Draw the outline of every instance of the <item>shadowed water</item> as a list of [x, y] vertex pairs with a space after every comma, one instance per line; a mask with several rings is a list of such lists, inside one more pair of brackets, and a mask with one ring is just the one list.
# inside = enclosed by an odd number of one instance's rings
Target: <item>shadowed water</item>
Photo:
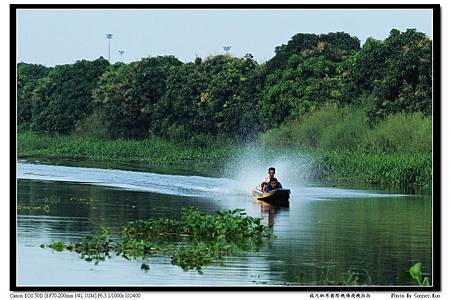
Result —
[[[17, 211], [17, 285], [70, 285], [93, 286], [108, 285], [118, 286], [187, 285], [238, 286], [259, 285], [323, 285], [325, 279], [340, 280], [347, 271], [369, 272], [373, 282], [382, 285], [395, 285], [399, 274], [417, 262], [422, 262], [424, 272], [428, 277], [432, 266], [432, 223], [431, 198], [426, 196], [391, 194], [375, 191], [321, 187], [287, 181], [292, 192], [290, 208], [275, 208], [256, 201], [251, 197], [249, 188], [230, 178], [215, 178], [196, 176], [178, 176], [105, 169], [67, 167], [18, 163], [17, 201], [21, 208]], [[78, 254], [42, 249], [38, 245], [56, 240], [72, 242], [85, 235], [94, 233], [102, 226], [108, 226], [114, 230], [129, 221], [167, 216], [179, 215], [182, 207], [195, 206], [205, 213], [226, 209], [244, 208], [249, 215], [263, 218], [263, 223], [272, 226], [276, 239], [267, 242], [261, 249], [228, 257], [222, 262], [205, 267], [203, 276], [195, 271], [186, 272], [171, 264], [169, 257], [155, 257], [148, 260], [151, 269], [147, 272], [140, 270], [141, 260], [129, 261], [115, 255], [98, 265], [80, 259]], [[44, 199], [56, 199], [45, 210], [37, 206]]]

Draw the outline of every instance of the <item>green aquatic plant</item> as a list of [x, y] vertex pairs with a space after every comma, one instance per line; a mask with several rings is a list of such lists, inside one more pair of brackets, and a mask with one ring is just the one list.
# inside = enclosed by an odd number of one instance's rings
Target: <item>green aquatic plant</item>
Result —
[[355, 272], [347, 271], [343, 276], [343, 285], [347, 285], [345, 286], [352, 285], [358, 285], [359, 283], [359, 278]]
[[[368, 286], [377, 284], [377, 280], [373, 278], [373, 277], [367, 269], [360, 271], [348, 270], [347, 272], [339, 274], [335, 274], [334, 279], [331, 274], [333, 269], [327, 268], [325, 272], [322, 272], [319, 282], [320, 285], [350, 286]], [[400, 272], [398, 277], [395, 280], [395, 284], [402, 285], [413, 285], [417, 283], [421, 286], [430, 286], [429, 277], [423, 277], [422, 268], [422, 264], [419, 262], [414, 265], [407, 270], [404, 270]]]
[[[371, 275], [367, 269], [363, 269], [362, 271], [356, 271], [348, 270], [347, 272], [343, 273], [332, 272], [332, 268], [327, 268], [325, 272], [322, 272], [321, 277], [318, 284], [324, 285], [347, 286], [357, 286], [355, 285], [363, 286], [374, 285], [373, 279]], [[334, 279], [331, 273], [334, 273]]]
[[[260, 219], [247, 216], [244, 210], [240, 209], [220, 211], [214, 214], [203, 214], [193, 207], [182, 209], [181, 218], [166, 217], [150, 220], [138, 220], [124, 225], [120, 231], [120, 238], [114, 240], [110, 239], [111, 231], [103, 226], [97, 235], [83, 237], [80, 241], [68, 244], [61, 242], [55, 242], [47, 247], [60, 251], [68, 250], [80, 253], [83, 259], [96, 262], [103, 261], [112, 252], [129, 260], [134, 259], [147, 259], [153, 256], [170, 256], [172, 264], [179, 266], [184, 270], [197, 270], [200, 274], [205, 266], [215, 262], [221, 262], [225, 256], [252, 249], [258, 249], [264, 240], [273, 237], [268, 227], [262, 225]], [[149, 270], [148, 264], [142, 263], [141, 270]]]
[[67, 247], [63, 242], [59, 241], [56, 241], [54, 242], [48, 246], [50, 248], [56, 251], [60, 252], [64, 250], [65, 249], [67, 249]]
[[209, 243], [199, 242], [187, 247], [183, 247], [176, 249], [171, 258], [171, 264], [180, 266], [184, 271], [195, 269], [202, 275], [202, 268], [207, 265], [211, 263], [215, 260], [221, 259], [222, 255], [217, 252], [217, 247], [215, 247]]
[[422, 280], [422, 266], [420, 262], [418, 262], [409, 269], [409, 273], [412, 279], [416, 281], [420, 286], [429, 286], [429, 279], [426, 277], [425, 276]]

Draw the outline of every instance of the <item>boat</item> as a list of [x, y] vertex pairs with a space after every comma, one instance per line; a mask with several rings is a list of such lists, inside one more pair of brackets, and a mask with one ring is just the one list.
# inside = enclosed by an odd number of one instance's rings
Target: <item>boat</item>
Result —
[[290, 189], [286, 189], [280, 188], [282, 189], [276, 189], [271, 191], [267, 193], [263, 193], [261, 190], [257, 189], [256, 188], [253, 192], [254, 197], [258, 200], [274, 205], [274, 206], [287, 207], [289, 206]]

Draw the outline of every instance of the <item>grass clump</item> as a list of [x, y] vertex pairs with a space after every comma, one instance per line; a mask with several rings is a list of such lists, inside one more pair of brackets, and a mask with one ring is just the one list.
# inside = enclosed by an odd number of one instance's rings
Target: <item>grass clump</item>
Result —
[[369, 131], [362, 145], [365, 151], [384, 153], [431, 153], [432, 149], [432, 122], [431, 118], [426, 118], [420, 113], [409, 114], [399, 113], [388, 117], [385, 121], [378, 123], [373, 129]]
[[[331, 268], [327, 268], [326, 272], [322, 272], [321, 278], [320, 278], [318, 284], [328, 286], [328, 285], [339, 286], [366, 286], [377, 285], [377, 281], [366, 268], [358, 271], [348, 271], [343, 273], [333, 272]], [[393, 280], [392, 285], [407, 285], [430, 286], [430, 279], [422, 274], [422, 264], [419, 262], [410, 267], [409, 270], [402, 270]], [[332, 272], [336, 275], [331, 275]]]
[[[220, 262], [224, 256], [229, 255], [237, 251], [242, 251], [259, 248], [264, 239], [271, 238], [271, 233], [267, 227], [261, 224], [260, 219], [247, 216], [243, 210], [239, 209], [222, 211], [214, 214], [204, 214], [193, 208], [184, 208], [182, 212], [181, 218], [161, 218], [147, 221], [139, 220], [127, 224], [121, 228], [120, 238], [115, 241], [109, 238], [110, 232], [105, 228], [96, 236], [86, 236], [79, 242], [67, 244], [57, 241], [47, 246], [58, 251], [68, 250], [80, 253], [83, 258], [88, 261], [96, 260], [96, 264], [110, 256], [111, 251], [127, 259], [147, 259], [152, 256], [170, 256], [172, 264], [179, 266], [184, 270], [196, 270], [201, 273], [205, 266], [214, 262]], [[143, 265], [142, 270], [148, 270], [148, 264]]]
[[411, 191], [417, 191], [426, 192], [431, 191], [432, 185], [432, 157], [428, 154], [390, 154], [355, 152], [357, 153], [349, 152], [317, 152], [316, 160], [314, 161], [312, 175], [318, 180], [325, 180], [333, 178], [346, 182], [360, 182], [370, 184], [375, 184], [387, 187], [396, 187]]
[[206, 170], [221, 168], [236, 150], [236, 146], [232, 143], [220, 140], [208, 140], [208, 146], [190, 142], [182, 143], [173, 142], [154, 136], [141, 140], [134, 140], [118, 139], [114, 140], [85, 137], [57, 135], [52, 136], [25, 131], [17, 134], [17, 149], [18, 157], [45, 160], [64, 159], [116, 164], [120, 166], [124, 164], [129, 164], [144, 168], [164, 168], [169, 166], [184, 167], [191, 169]]
[[295, 151], [310, 153], [315, 159], [311, 174], [314, 180], [331, 181], [358, 182], [381, 185], [385, 187], [430, 192], [432, 187], [432, 120], [420, 113], [408, 114], [400, 113], [389, 116], [384, 120], [373, 126], [367, 122], [365, 109], [356, 107], [339, 107], [335, 105], [327, 105], [318, 111], [310, 113], [297, 120], [276, 129], [270, 130], [259, 137], [260, 144], [271, 147], [279, 147], [276, 145], [285, 145]]

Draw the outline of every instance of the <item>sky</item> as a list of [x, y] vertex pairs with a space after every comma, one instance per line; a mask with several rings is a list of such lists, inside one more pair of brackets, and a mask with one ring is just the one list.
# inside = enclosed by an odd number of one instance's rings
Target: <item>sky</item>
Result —
[[[287, 43], [296, 33], [312, 33], [319, 34], [342, 31], [359, 38], [362, 45], [369, 36], [378, 39], [385, 39], [393, 27], [402, 31], [412, 27], [432, 37], [432, 14], [431, 10], [331, 9], [314, 10], [310, 9], [230, 9], [226, 10], [210, 9], [152, 9], [104, 10], [20, 9], [17, 13], [17, 62], [35, 63], [50, 66], [73, 63], [83, 59], [92, 60], [110, 55], [111, 63], [137, 61], [149, 56], [173, 55], [184, 62], [192, 61], [197, 57], [205, 58], [210, 55], [225, 54], [224, 46], [231, 46], [229, 53], [235, 56], [241, 57], [250, 52], [257, 61], [261, 63], [273, 57], [275, 47]], [[106, 39], [106, 32], [113, 35], [111, 40]], [[121, 56], [118, 51], [125, 51]]]

